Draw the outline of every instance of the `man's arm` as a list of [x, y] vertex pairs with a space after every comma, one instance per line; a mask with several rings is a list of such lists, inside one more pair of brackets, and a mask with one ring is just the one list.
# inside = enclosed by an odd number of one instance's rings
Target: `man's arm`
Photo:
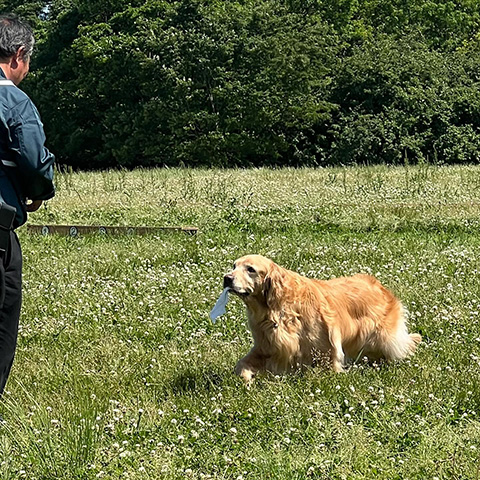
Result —
[[26, 99], [17, 105], [15, 115], [12, 117], [17, 119], [13, 126], [12, 145], [12, 149], [15, 153], [16, 174], [20, 180], [22, 187], [22, 192], [25, 197], [32, 200], [46, 200], [53, 197], [55, 193], [53, 182], [53, 165], [55, 157], [45, 146], [45, 136], [42, 123], [36, 108], [30, 100]]

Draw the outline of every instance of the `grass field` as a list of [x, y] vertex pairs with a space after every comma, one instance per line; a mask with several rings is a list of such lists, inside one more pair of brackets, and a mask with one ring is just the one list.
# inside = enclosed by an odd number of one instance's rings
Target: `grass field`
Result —
[[[296, 479], [480, 479], [480, 167], [418, 167], [300, 170], [151, 170], [131, 172], [57, 174], [58, 196], [30, 218], [30, 223], [111, 225], [195, 225], [201, 229], [196, 237], [170, 231], [149, 236], [36, 236], [19, 229], [24, 252], [24, 302], [16, 361], [0, 409], [6, 421], [0, 428], [0, 479]], [[207, 315], [222, 290], [222, 277], [237, 257], [246, 253], [263, 253], [286, 267], [320, 279], [362, 272], [373, 273], [399, 296], [409, 310], [410, 331], [422, 333], [424, 340], [413, 359], [397, 364], [369, 366], [360, 361], [342, 375], [318, 367], [304, 373], [281, 377], [261, 376], [249, 391], [232, 373], [236, 360], [247, 352], [251, 343], [241, 303], [231, 298], [226, 314], [213, 325]]]

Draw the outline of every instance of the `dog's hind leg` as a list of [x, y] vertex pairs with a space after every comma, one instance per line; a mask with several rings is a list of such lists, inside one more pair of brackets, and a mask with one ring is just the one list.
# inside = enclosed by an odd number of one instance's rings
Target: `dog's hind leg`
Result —
[[342, 345], [341, 338], [341, 333], [337, 330], [331, 331], [329, 336], [331, 345], [331, 357], [332, 369], [336, 372], [344, 372], [344, 366], [345, 356]]

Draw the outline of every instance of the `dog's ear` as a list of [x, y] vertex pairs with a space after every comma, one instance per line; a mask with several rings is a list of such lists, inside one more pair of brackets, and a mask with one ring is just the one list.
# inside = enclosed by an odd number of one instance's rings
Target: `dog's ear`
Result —
[[280, 267], [273, 263], [264, 279], [263, 288], [263, 294], [267, 305], [270, 309], [274, 309], [278, 304], [279, 306], [283, 293], [283, 275]]

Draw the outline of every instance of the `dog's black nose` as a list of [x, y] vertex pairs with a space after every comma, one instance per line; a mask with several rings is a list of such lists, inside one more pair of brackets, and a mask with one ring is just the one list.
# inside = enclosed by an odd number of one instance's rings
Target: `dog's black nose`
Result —
[[231, 288], [233, 285], [233, 275], [229, 274], [228, 274], [224, 276], [223, 285], [224, 288]]

